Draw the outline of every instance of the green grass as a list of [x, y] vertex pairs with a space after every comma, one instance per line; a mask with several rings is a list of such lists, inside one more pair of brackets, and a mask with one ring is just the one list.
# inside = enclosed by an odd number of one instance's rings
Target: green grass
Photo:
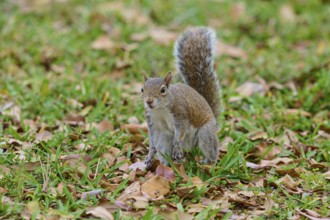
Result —
[[[147, 134], [131, 135], [119, 128], [134, 116], [143, 124], [143, 106], [138, 91], [143, 80], [142, 71], [162, 76], [169, 71], [174, 71], [173, 40], [167, 45], [159, 45], [150, 36], [140, 42], [134, 42], [130, 36], [159, 27], [179, 33], [189, 26], [208, 25], [215, 29], [221, 42], [239, 47], [247, 53], [247, 59], [235, 58], [225, 55], [216, 57], [216, 67], [223, 93], [224, 112], [221, 117], [222, 127], [218, 134], [220, 141], [231, 138], [227, 152], [222, 152], [220, 161], [213, 167], [200, 168], [194, 159], [200, 152], [190, 153], [184, 167], [189, 178], [197, 176], [206, 184], [201, 187], [196, 187], [183, 198], [176, 192], [176, 188], [193, 186], [192, 181], [185, 182], [177, 169], [175, 181], [170, 184], [171, 192], [164, 199], [147, 203], [149, 207], [139, 210], [142, 219], [162, 219], [161, 212], [170, 209], [188, 212], [192, 204], [198, 205], [207, 199], [218, 201], [229, 192], [249, 191], [261, 195], [252, 198], [239, 196], [245, 201], [263, 204], [268, 198], [277, 204], [262, 214], [255, 212], [260, 206], [245, 205], [240, 199], [231, 199], [226, 214], [219, 206], [205, 205], [199, 214], [193, 213], [196, 219], [229, 218], [232, 214], [238, 216], [261, 216], [272, 219], [286, 219], [299, 215], [299, 210], [310, 209], [324, 217], [330, 215], [329, 179], [324, 175], [330, 164], [330, 59], [330, 16], [330, 4], [325, 1], [241, 1], [245, 6], [245, 12], [236, 18], [232, 13], [238, 2], [226, 1], [183, 1], [179, 6], [175, 0], [163, 1], [156, 0], [124, 1], [125, 11], [111, 9], [105, 0], [93, 1], [76, 0], [50, 3], [39, 0], [30, 2], [31, 10], [26, 11], [8, 0], [0, 1], [0, 217], [14, 219], [23, 216], [30, 218], [44, 218], [48, 216], [67, 218], [91, 218], [86, 213], [88, 207], [96, 207], [104, 200], [112, 204], [132, 182], [129, 171], [120, 171], [121, 165], [142, 161], [147, 153]], [[298, 176], [292, 177], [294, 181], [302, 180], [295, 192], [277, 182], [283, 177], [274, 166], [258, 170], [250, 169], [246, 162], [257, 163], [277, 146], [281, 149], [277, 157], [287, 157], [293, 159], [292, 164], [286, 164], [280, 169], [301, 169]], [[237, 87], [248, 81], [258, 82], [260, 76], [269, 85], [274, 81], [284, 87], [280, 89], [272, 88], [263, 96], [257, 94], [231, 103], [231, 97], [238, 96]], [[94, 50], [90, 46], [99, 36], [107, 35], [118, 47], [106, 50]], [[128, 22], [125, 17], [128, 8], [147, 17], [151, 24]], [[114, 130], [103, 132], [88, 127], [105, 119], [114, 126]], [[262, 157], [253, 157], [253, 148], [266, 141], [271, 142]], [[132, 213], [117, 209], [112, 211], [115, 219], [128, 218]], [[109, 158], [113, 148], [120, 149], [120, 154], [114, 157], [123, 162], [113, 165]], [[280, 11], [287, 5], [293, 9], [295, 16], [293, 21]], [[82, 193], [102, 189], [102, 193], [88, 199], [81, 199]], [[47, 130], [52, 134], [48, 140], [37, 141], [39, 132]], [[250, 135], [263, 131], [268, 137], [252, 141]], [[287, 109], [298, 109], [310, 114], [287, 114]], [[265, 178], [264, 187], [253, 185], [257, 178]], [[103, 182], [119, 184], [114, 191], [106, 187]], [[293, 132], [297, 140], [290, 142], [286, 129]], [[76, 159], [63, 160], [64, 156], [78, 154]], [[147, 177], [143, 175], [134, 179], [143, 183]], [[122, 61], [128, 65], [120, 69], [118, 61]], [[80, 121], [78, 125], [70, 125], [70, 121]]]

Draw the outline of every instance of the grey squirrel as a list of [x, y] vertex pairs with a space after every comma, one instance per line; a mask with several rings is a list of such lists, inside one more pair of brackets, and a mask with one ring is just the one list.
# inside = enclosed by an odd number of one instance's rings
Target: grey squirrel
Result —
[[144, 85], [142, 89], [146, 120], [148, 125], [150, 144], [149, 154], [146, 158], [145, 163], [148, 169], [152, 166], [156, 153], [160, 161], [165, 164], [169, 164], [163, 155], [166, 155], [175, 160], [181, 160], [183, 157], [183, 149], [190, 149], [199, 146], [204, 155], [204, 159], [200, 162], [205, 164], [216, 162], [218, 157], [219, 142], [217, 136], [217, 118], [220, 113], [220, 88], [218, 82], [217, 76], [214, 70], [214, 51], [216, 39], [215, 33], [212, 29], [205, 27], [196, 27], [186, 30], [175, 43], [174, 53], [178, 73], [183, 79], [184, 83], [171, 84], [172, 76], [170, 72], [163, 78], [150, 78], [144, 73]]

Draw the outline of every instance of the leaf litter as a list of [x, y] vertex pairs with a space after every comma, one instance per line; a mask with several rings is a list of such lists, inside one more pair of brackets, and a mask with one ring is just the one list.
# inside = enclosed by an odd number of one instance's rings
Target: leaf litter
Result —
[[[136, 116], [124, 117], [127, 121], [121, 120], [119, 115], [112, 115], [107, 119], [99, 117], [93, 118], [99, 102], [95, 99], [83, 100], [69, 97], [64, 102], [75, 110], [65, 113], [61, 121], [54, 125], [45, 125], [39, 117], [27, 119], [23, 117], [25, 109], [10, 100], [0, 105], [1, 116], [8, 117], [5, 122], [0, 118], [4, 128], [10, 127], [16, 132], [7, 132], [0, 139], [1, 155], [15, 153], [13, 165], [0, 165], [0, 180], [8, 180], [8, 176], [19, 171], [33, 175], [42, 169], [46, 170], [37, 153], [51, 154], [49, 161], [54, 172], [60, 168], [61, 179], [56, 179], [56, 184], [50, 186], [46, 175], [41, 177], [44, 184], [43, 193], [50, 191], [51, 195], [62, 202], [83, 200], [94, 206], [85, 208], [82, 216], [112, 219], [117, 215], [139, 218], [146, 214], [149, 210], [167, 219], [193, 219], [205, 210], [214, 211], [217, 219], [228, 215], [232, 219], [244, 219], [262, 215], [272, 218], [277, 210], [288, 209], [287, 204], [278, 199], [278, 195], [301, 200], [315, 192], [324, 195], [317, 198], [320, 204], [326, 204], [327, 188], [318, 187], [318, 181], [329, 181], [330, 177], [328, 164], [321, 155], [315, 158], [313, 152], [319, 151], [321, 147], [308, 144], [308, 137], [314, 130], [301, 130], [288, 123], [281, 124], [281, 128], [271, 132], [273, 124], [263, 130], [249, 130], [249, 133], [234, 126], [232, 134], [221, 138], [221, 155], [229, 155], [237, 140], [236, 131], [246, 139], [244, 144], [254, 146], [247, 152], [237, 152], [243, 156], [241, 161], [228, 170], [186, 162], [169, 166], [161, 165], [158, 160], [151, 170], [147, 172], [144, 160], [148, 145], [146, 124]], [[140, 32], [130, 33], [129, 38], [136, 43], [150, 40], [155, 44], [166, 47], [172, 44], [178, 36], [179, 31], [155, 25], [150, 17], [145, 14], [139, 7], [132, 7], [120, 2], [112, 2], [99, 5], [97, 10], [102, 13], [115, 12], [127, 24], [134, 24], [148, 27]], [[245, 81], [237, 87], [236, 92], [240, 97], [229, 97], [229, 102], [235, 104], [242, 101], [242, 97], [252, 98], [256, 95], [266, 98], [276, 95], [276, 90], [283, 92], [290, 90], [296, 97], [300, 92], [294, 81], [284, 85], [256, 77], [256, 81]], [[112, 23], [104, 20], [107, 24], [102, 26], [102, 33], [91, 40], [89, 46], [94, 52], [105, 51], [112, 53], [131, 52], [138, 48], [138, 44], [125, 44], [111, 34], [121, 36], [120, 30], [108, 31], [112, 28]], [[34, 188], [30, 189], [28, 183], [22, 191], [22, 218], [48, 218], [42, 203], [30, 199]], [[249, 60], [249, 55], [239, 43], [232, 45], [221, 42], [217, 44], [216, 53], [224, 55], [222, 59]], [[321, 123], [325, 120], [311, 109], [304, 110], [298, 105], [285, 107], [282, 113], [296, 118], [303, 116], [308, 120], [312, 118]], [[52, 53], [55, 48], [46, 48], [41, 57], [42, 65], [59, 74], [63, 74], [66, 68], [54, 63], [58, 55]], [[297, 209], [292, 212], [298, 218], [303, 216], [311, 219], [327, 219], [319, 205], [312, 209]], [[278, 9], [282, 22], [296, 23], [300, 19], [292, 6], [286, 4]], [[119, 78], [132, 66], [130, 58], [119, 58], [114, 63], [115, 68], [111, 74], [118, 74]], [[15, 1], [23, 10], [28, 12], [47, 6], [49, 2], [41, 1]], [[235, 3], [230, 12], [232, 19], [238, 20], [247, 18], [248, 12], [244, 3]], [[9, 184], [0, 186], [2, 204], [12, 204], [15, 198], [11, 196]], [[124, 85], [123, 90], [127, 90], [128, 98], [133, 94], [139, 94], [141, 83], [133, 83]], [[329, 139], [329, 129], [325, 126], [315, 131], [315, 138]], [[248, 171], [249, 176], [234, 176], [242, 170]], [[69, 217], [56, 212], [57, 219]], [[234, 109], [229, 105], [228, 118]], [[317, 175], [311, 181], [307, 176], [313, 174]], [[105, 98], [112, 104], [112, 97]], [[26, 129], [25, 125], [31, 134], [25, 134]], [[241, 120], [243, 116], [238, 116], [236, 120]], [[57, 148], [62, 150], [58, 156]], [[107, 141], [99, 142], [105, 137]], [[276, 191], [283, 192], [276, 195]], [[330, 115], [326, 114], [325, 119]]]

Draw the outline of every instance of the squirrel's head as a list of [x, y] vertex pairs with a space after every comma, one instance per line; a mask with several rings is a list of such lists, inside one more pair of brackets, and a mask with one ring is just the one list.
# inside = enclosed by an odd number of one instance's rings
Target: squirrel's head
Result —
[[162, 78], [149, 78], [144, 72], [144, 85], [141, 89], [143, 96], [144, 105], [146, 109], [156, 109], [160, 107], [164, 107], [168, 105], [170, 102], [169, 103], [168, 91], [172, 77], [171, 72], [169, 72], [164, 79]]

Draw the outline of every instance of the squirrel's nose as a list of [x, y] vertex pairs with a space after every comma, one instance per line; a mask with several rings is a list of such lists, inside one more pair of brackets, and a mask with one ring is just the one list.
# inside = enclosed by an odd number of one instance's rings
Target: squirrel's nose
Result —
[[153, 98], [148, 98], [146, 101], [147, 104], [150, 105], [153, 103]]

